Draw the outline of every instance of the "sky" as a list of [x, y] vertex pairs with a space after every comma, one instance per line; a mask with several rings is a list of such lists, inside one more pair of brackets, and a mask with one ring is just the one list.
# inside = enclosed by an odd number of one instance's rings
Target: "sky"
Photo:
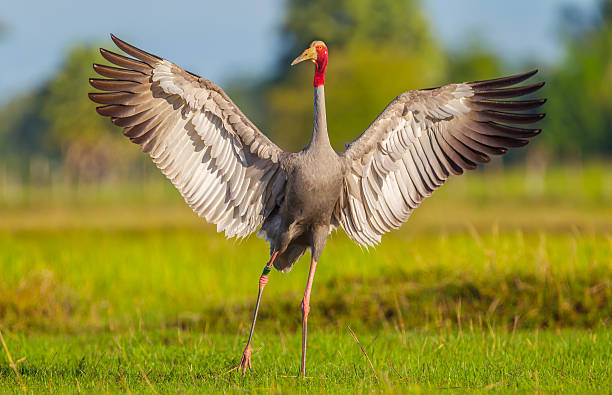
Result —
[[[67, 51], [76, 43], [104, 43], [109, 41], [108, 33], [112, 33], [141, 48], [170, 60], [189, 70], [221, 84], [227, 79], [237, 75], [262, 75], [273, 70], [280, 48], [278, 28], [283, 18], [283, 0], [268, 0], [200, 1], [194, 0], [168, 1], [153, 1], [107, 0], [100, 2], [69, 0], [37, 1], [0, 1], [0, 20], [5, 26], [4, 36], [0, 38], [0, 103], [6, 103], [11, 97], [35, 88], [51, 77], [60, 67]], [[448, 48], [460, 48], [470, 44], [477, 38], [510, 60], [532, 57], [542, 62], [551, 63], [563, 56], [558, 36], [561, 5], [571, 4], [588, 12], [593, 10], [597, 0], [524, 0], [502, 1], [478, 0], [423, 0], [424, 11], [432, 23], [433, 34]]]

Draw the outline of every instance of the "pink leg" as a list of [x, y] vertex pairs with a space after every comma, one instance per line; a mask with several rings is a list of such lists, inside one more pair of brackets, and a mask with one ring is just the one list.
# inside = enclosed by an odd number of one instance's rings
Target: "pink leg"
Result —
[[307, 321], [308, 315], [310, 311], [310, 299], [313, 281], [317, 263], [314, 259], [313, 261], [312, 259], [310, 268], [309, 275], [305, 291], [303, 300], [301, 306], [303, 323], [302, 344], [301, 374], [301, 378], [305, 378], [306, 349], [307, 343]]
[[269, 262], [267, 263], [259, 280], [259, 289], [255, 308], [253, 316], [252, 323], [249, 336], [248, 341], [243, 353], [240, 364], [238, 369], [242, 372], [243, 376], [246, 371], [247, 367], [252, 371], [251, 360], [251, 344], [261, 298], [263, 290], [268, 281], [268, 273], [270, 272], [273, 263], [278, 253], [279, 252], [274, 252]]

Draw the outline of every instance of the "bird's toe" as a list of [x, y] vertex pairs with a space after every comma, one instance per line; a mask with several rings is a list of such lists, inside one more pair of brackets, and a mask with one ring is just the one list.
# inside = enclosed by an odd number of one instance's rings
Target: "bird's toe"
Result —
[[252, 371], [251, 357], [251, 349], [250, 345], [244, 350], [238, 370], [243, 374], [241, 375], [245, 375], [247, 368], [247, 366], [250, 371]]

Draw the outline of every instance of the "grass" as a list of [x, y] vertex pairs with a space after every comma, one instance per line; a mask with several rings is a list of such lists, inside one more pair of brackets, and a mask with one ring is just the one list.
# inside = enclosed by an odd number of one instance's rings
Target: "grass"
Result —
[[[397, 324], [403, 311], [402, 325], [410, 327], [455, 325], [458, 313], [466, 322], [484, 320], [511, 327], [543, 327], [607, 325], [612, 314], [612, 265], [612, 242], [609, 237], [595, 234], [567, 234], [481, 233], [473, 232], [414, 235], [400, 232], [387, 238], [380, 249], [370, 252], [362, 251], [340, 234], [329, 242], [318, 270], [313, 293], [313, 315], [320, 315], [325, 325], [350, 324], [375, 329]], [[0, 266], [4, 267], [0, 290], [0, 319], [8, 328], [26, 330], [67, 331], [117, 329], [138, 325], [151, 327], [185, 325], [236, 330], [249, 319], [257, 287], [257, 279], [266, 260], [267, 249], [262, 241], [253, 238], [237, 245], [207, 231], [188, 229], [154, 229], [145, 231], [123, 230], [109, 231], [83, 230], [0, 233]], [[273, 272], [263, 300], [262, 324], [294, 328], [308, 268], [304, 259], [288, 274]]]
[[[347, 330], [330, 331], [310, 330], [307, 379], [303, 381], [295, 377], [299, 371], [300, 335], [295, 333], [267, 332], [258, 334], [255, 339], [256, 349], [253, 359], [255, 370], [244, 377], [231, 369], [237, 365], [243, 346], [244, 334], [224, 334], [174, 330], [132, 331], [120, 334], [76, 335], [8, 336], [8, 344], [16, 358], [27, 358], [19, 364], [20, 373], [27, 390], [37, 392], [91, 392], [95, 393], [124, 391], [147, 392], [258, 392], [294, 393], [363, 392], [442, 392], [453, 389], [481, 392], [523, 392], [608, 393], [612, 388], [612, 339], [609, 331], [584, 331], [580, 330], [503, 332], [486, 328], [467, 328], [462, 332], [444, 330], [395, 332], [391, 331], [356, 333], [372, 363], [372, 367]], [[3, 367], [0, 371], [0, 389], [3, 393], [20, 391], [14, 371]]]
[[[571, 231], [579, 229], [612, 233], [612, 179], [609, 175], [612, 165], [596, 163], [575, 167], [552, 167], [547, 172], [529, 171], [522, 167], [497, 169], [494, 162], [490, 166], [464, 176], [451, 178], [447, 184], [423, 203], [403, 229], [416, 232], [465, 231], [467, 223], [478, 229], [490, 230], [495, 222], [503, 229], [533, 231]], [[0, 230], [10, 231], [52, 229], [138, 229], [187, 227], [210, 230], [211, 229], [188, 208], [174, 188], [153, 168], [156, 172], [144, 181], [71, 186], [63, 183], [36, 185], [13, 183], [0, 179]]]
[[[29, 391], [40, 392], [220, 392], [434, 392], [455, 389], [483, 392], [549, 391], [574, 392], [610, 392], [612, 283], [612, 181], [605, 165], [592, 165], [579, 169], [552, 169], [540, 183], [518, 168], [500, 173], [480, 172], [456, 179], [417, 209], [407, 226], [385, 237], [381, 246], [368, 252], [357, 248], [340, 231], [331, 238], [316, 272], [310, 320], [309, 379], [303, 382], [293, 378], [299, 368], [299, 306], [308, 270], [305, 258], [288, 274], [274, 272], [265, 291], [254, 344], [256, 372], [244, 378], [229, 370], [237, 363], [246, 337], [259, 275], [267, 257], [267, 245], [257, 238], [229, 242], [193, 214], [166, 183], [71, 188], [29, 187], [0, 191], [0, 326], [8, 349], [0, 351], [0, 392], [20, 391], [19, 375]], [[348, 330], [350, 325], [372, 362], [373, 370]], [[11, 354], [18, 376], [10, 364], [7, 351]]]

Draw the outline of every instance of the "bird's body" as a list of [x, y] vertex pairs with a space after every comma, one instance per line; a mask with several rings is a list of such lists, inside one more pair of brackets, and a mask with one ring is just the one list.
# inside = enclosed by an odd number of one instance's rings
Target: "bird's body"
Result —
[[240, 364], [242, 371], [251, 366], [251, 342], [262, 293], [272, 267], [287, 272], [305, 251], [311, 250], [311, 265], [301, 308], [303, 328], [301, 375], [305, 374], [306, 339], [310, 296], [316, 267], [330, 232], [340, 226], [352, 240], [364, 246], [372, 246], [380, 242], [383, 234], [399, 227], [419, 204], [450, 177], [489, 161], [489, 155], [504, 154], [509, 147], [523, 146], [541, 130], [513, 126], [508, 124], [531, 124], [545, 115], [520, 112], [540, 107], [546, 100], [498, 100], [524, 96], [539, 89], [544, 83], [522, 86], [513, 86], [532, 76], [536, 71], [497, 79], [446, 85], [438, 88], [404, 92], [392, 101], [369, 127], [339, 155], [331, 147], [327, 129], [324, 90], [328, 51], [323, 41], [315, 41], [291, 65], [307, 60], [315, 63], [314, 90], [314, 119], [312, 137], [307, 147], [296, 153], [284, 152], [259, 131], [217, 85], [157, 56], [147, 53], [111, 36], [114, 42], [133, 59], [101, 49], [102, 56], [119, 67], [94, 65], [94, 69], [107, 79], [90, 79], [91, 86], [108, 92], [89, 94], [93, 101], [104, 105], [96, 109], [102, 115], [111, 117], [113, 123], [124, 128], [124, 134], [141, 147], [178, 189], [192, 209], [230, 237], [244, 237], [256, 231], [270, 243], [270, 258], [260, 278], [258, 295], [249, 339]]
[[324, 95], [323, 85], [315, 88], [315, 117], [313, 129], [313, 136], [310, 142], [302, 151], [284, 156], [283, 163], [287, 176], [284, 199], [277, 215], [269, 217], [263, 225], [262, 230], [263, 236], [270, 242], [271, 252], [278, 251], [279, 255], [274, 262], [275, 267], [282, 271], [288, 271], [297, 258], [303, 254], [306, 249], [311, 249], [314, 260], [318, 260], [322, 252], [327, 237], [337, 222], [334, 217], [334, 211], [340, 198], [344, 171], [340, 158], [330, 145], [326, 125]]

